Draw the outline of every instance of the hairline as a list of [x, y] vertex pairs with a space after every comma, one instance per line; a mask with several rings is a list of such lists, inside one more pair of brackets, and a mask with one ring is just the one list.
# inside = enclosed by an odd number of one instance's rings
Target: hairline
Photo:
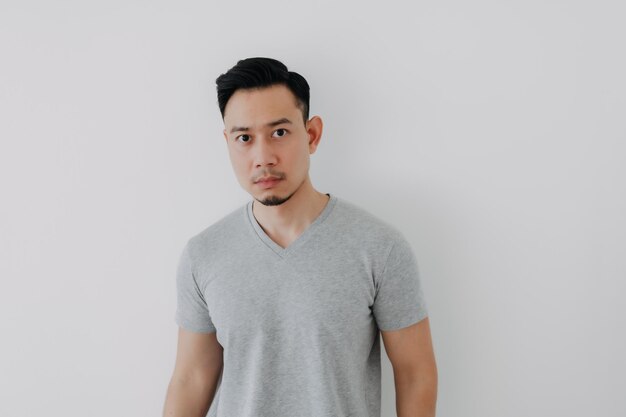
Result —
[[295, 100], [296, 107], [300, 110], [304, 124], [306, 125], [307, 120], [307, 116], [304, 112], [306, 105], [292, 90], [289, 86], [287, 82], [282, 81], [278, 81], [270, 84], [261, 86], [241, 87], [236, 88], [230, 95], [227, 101], [224, 105], [224, 113], [222, 116], [222, 120], [224, 120], [226, 111], [226, 107], [236, 92], [241, 90], [246, 91], [256, 91], [268, 89], [274, 86], [282, 85], [286, 87], [291, 94]]

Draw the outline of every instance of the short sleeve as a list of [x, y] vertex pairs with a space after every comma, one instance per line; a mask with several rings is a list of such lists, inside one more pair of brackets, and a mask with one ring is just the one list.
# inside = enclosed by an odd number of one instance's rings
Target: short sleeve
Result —
[[390, 251], [378, 282], [376, 294], [373, 305], [373, 313], [377, 324], [380, 330], [394, 330], [406, 327], [418, 322], [427, 317], [428, 313], [415, 255], [409, 243], [403, 235], [399, 234]]
[[206, 301], [197, 283], [193, 268], [192, 261], [190, 254], [190, 246], [188, 241], [180, 256], [176, 274], [177, 303], [177, 307], [175, 315], [175, 322], [180, 326], [186, 329], [194, 332], [209, 333], [217, 331], [211, 319]]

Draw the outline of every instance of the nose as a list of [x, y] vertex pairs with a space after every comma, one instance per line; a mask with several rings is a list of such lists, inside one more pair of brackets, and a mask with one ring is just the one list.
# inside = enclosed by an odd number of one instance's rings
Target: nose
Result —
[[274, 150], [272, 145], [271, 138], [262, 138], [257, 140], [255, 144], [255, 151], [254, 155], [255, 159], [255, 166], [259, 167], [267, 165], [275, 165], [277, 162], [277, 158]]

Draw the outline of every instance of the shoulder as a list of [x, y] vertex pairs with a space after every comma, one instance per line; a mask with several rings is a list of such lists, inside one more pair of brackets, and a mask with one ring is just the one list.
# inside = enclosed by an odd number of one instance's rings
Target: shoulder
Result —
[[216, 254], [225, 248], [229, 248], [233, 246], [233, 242], [241, 238], [242, 233], [245, 233], [246, 211], [246, 203], [231, 211], [217, 221], [191, 236], [187, 241], [186, 246], [191, 258], [196, 258], [201, 255], [205, 256], [208, 254]]
[[334, 218], [333, 228], [337, 231], [338, 235], [362, 246], [373, 248], [375, 250], [382, 250], [389, 249], [398, 242], [405, 242], [405, 238], [403, 232], [389, 221], [374, 214], [370, 211], [352, 202], [342, 198], [338, 200], [335, 208], [336, 212]]

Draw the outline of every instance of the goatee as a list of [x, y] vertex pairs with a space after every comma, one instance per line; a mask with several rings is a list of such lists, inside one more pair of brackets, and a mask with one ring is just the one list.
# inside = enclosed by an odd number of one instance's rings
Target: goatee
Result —
[[266, 206], [277, 206], [282, 204], [289, 200], [292, 197], [293, 193], [285, 197], [281, 197], [273, 195], [269, 197], [262, 199], [257, 199], [258, 202]]

